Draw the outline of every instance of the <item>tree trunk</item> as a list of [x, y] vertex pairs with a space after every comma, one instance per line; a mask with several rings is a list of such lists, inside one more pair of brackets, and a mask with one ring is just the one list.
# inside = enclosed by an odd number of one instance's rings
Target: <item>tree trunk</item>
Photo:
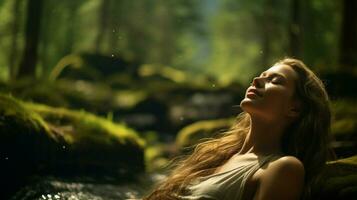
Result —
[[301, 28], [301, 16], [300, 18], [301, 10], [301, 1], [299, 0], [292, 0], [291, 5], [291, 22], [289, 26], [289, 56], [300, 58], [301, 56], [301, 47], [302, 43], [301, 36], [302, 33]]
[[21, 16], [19, 16], [20, 10], [20, 0], [15, 0], [14, 2], [13, 9], [13, 13], [14, 19], [12, 24], [11, 43], [9, 59], [9, 63], [10, 79], [14, 79], [16, 74], [16, 58], [18, 51], [18, 37], [20, 21]]
[[109, 7], [110, 3], [109, 0], [102, 0], [101, 7], [100, 15], [98, 19], [99, 19], [99, 25], [98, 23], [99, 28], [98, 33], [96, 40], [95, 46], [95, 50], [97, 54], [100, 53], [101, 47], [101, 43], [102, 45], [103, 41], [106, 31], [108, 27], [108, 21], [110, 16], [109, 13]]
[[342, 24], [341, 28], [342, 28], [341, 32], [340, 45], [340, 55], [339, 62], [342, 69], [347, 71], [351, 71], [354, 69], [353, 68], [357, 67], [357, 16], [356, 12], [357, 8], [357, 1], [353, 0], [343, 0]]
[[73, 52], [73, 45], [75, 42], [76, 37], [76, 32], [75, 28], [77, 24], [76, 18], [76, 14], [78, 10], [78, 9], [82, 2], [76, 0], [74, 1], [70, 1], [67, 10], [68, 8], [68, 19], [72, 20], [70, 24], [69, 22], [66, 28], [67, 28], [65, 33], [66, 35], [64, 43], [64, 47], [62, 50], [62, 56], [65, 56]]
[[119, 0], [114, 0], [116, 1], [111, 1], [110, 9], [110, 26], [111, 30], [109, 32], [109, 38], [108, 42], [109, 42], [108, 48], [108, 52], [118, 53], [118, 40], [121, 40], [121, 33], [124, 28], [125, 24], [125, 17], [123, 13], [126, 8], [124, 6], [123, 1]]
[[273, 16], [272, 9], [272, 1], [270, 0], [265, 0], [263, 3], [263, 11], [262, 15], [258, 18], [261, 23], [261, 36], [262, 40], [261, 61], [262, 66], [269, 66], [269, 61], [271, 54], [270, 52], [271, 48], [271, 38], [272, 40], [271, 34], [274, 29], [273, 26], [274, 26], [271, 21], [272, 21], [272, 14]]
[[25, 32], [25, 46], [21, 62], [20, 61], [18, 77], [23, 77], [27, 76], [34, 77], [36, 68], [37, 58], [38, 54], [37, 54], [39, 35], [40, 33], [41, 17], [43, 2], [43, 0], [28, 0], [27, 11], [26, 27]]

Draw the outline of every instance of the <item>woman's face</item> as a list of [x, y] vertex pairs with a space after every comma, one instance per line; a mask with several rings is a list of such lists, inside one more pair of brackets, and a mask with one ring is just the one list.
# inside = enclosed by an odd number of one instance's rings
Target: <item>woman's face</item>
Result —
[[277, 64], [262, 73], [259, 77], [254, 78], [252, 84], [248, 88], [246, 92], [245, 97], [240, 104], [242, 109], [253, 117], [255, 116], [260, 117], [269, 120], [281, 120], [293, 115], [297, 113], [297, 102], [293, 98], [295, 90], [295, 81], [298, 77], [296, 73], [290, 66], [283, 64]]

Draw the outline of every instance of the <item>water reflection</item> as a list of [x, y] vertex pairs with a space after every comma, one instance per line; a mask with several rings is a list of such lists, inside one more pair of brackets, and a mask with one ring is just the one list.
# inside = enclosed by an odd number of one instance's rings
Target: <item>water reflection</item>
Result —
[[114, 178], [107, 177], [100, 181], [96, 178], [85, 177], [77, 178], [67, 178], [67, 179], [55, 177], [36, 177], [32, 184], [26, 185], [9, 200], [55, 200], [59, 199], [64, 200], [117, 200], [140, 199], [141, 196], [146, 193], [151, 186], [157, 181], [163, 179], [165, 176], [161, 174], [147, 174], [142, 176], [134, 181], [115, 180]]

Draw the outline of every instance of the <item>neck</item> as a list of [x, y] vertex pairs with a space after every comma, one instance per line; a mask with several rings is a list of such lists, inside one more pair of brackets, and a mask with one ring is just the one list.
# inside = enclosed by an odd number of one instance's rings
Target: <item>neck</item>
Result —
[[277, 121], [268, 121], [252, 117], [251, 116], [250, 130], [247, 135], [247, 136], [239, 153], [237, 154], [253, 153], [259, 155], [277, 154], [281, 153], [281, 138], [284, 131], [285, 126], [281, 122]]

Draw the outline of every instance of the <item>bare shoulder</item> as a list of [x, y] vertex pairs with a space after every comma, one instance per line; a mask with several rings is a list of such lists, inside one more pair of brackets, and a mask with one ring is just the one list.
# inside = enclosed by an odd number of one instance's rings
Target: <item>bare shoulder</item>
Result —
[[293, 156], [283, 156], [273, 161], [267, 165], [265, 170], [264, 170], [261, 178], [263, 179], [266, 178], [271, 179], [269, 178], [280, 179], [292, 179], [297, 181], [300, 182], [304, 180], [305, 171], [303, 163], [297, 158]]
[[283, 156], [276, 160], [272, 161], [270, 165], [267, 166], [267, 170], [270, 171], [275, 171], [284, 172], [288, 172], [286, 173], [292, 172], [304, 175], [304, 166], [302, 162], [297, 158], [293, 156]]
[[304, 183], [304, 176], [305, 172], [303, 164], [300, 160], [295, 157], [291, 156], [284, 156], [271, 162], [264, 167], [261, 172], [259, 178], [259, 187], [258, 187], [255, 195], [256, 199], [260, 200], [271, 199], [298, 199], [302, 191]]

